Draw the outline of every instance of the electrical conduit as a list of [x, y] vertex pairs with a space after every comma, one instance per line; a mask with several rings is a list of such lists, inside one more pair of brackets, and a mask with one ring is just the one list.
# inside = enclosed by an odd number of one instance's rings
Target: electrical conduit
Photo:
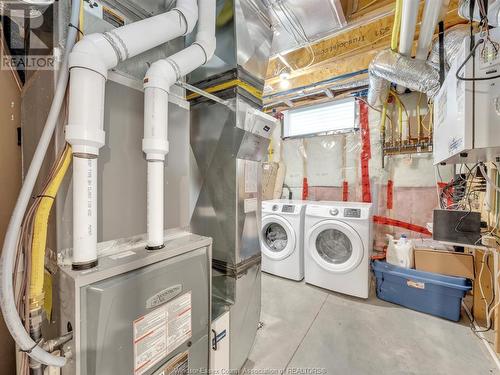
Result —
[[44, 268], [48, 221], [53, 204], [57, 193], [65, 175], [71, 163], [71, 147], [66, 146], [61, 162], [57, 169], [57, 173], [44, 191], [39, 205], [36, 210], [34, 224], [32, 245], [31, 258], [32, 258], [31, 265], [30, 288], [29, 297], [30, 295], [30, 310], [41, 309], [44, 303], [44, 293], [43, 289], [44, 281]]
[[393, 28], [391, 38], [391, 49], [396, 52], [398, 49], [398, 41], [400, 33], [401, 26], [402, 12], [403, 0], [397, 0], [395, 7], [395, 12]]
[[[65, 358], [52, 355], [43, 350], [27, 333], [17, 311], [14, 298], [13, 281], [13, 272], [16, 246], [23, 218], [30, 201], [32, 192], [55, 128], [64, 99], [68, 81], [68, 56], [76, 40], [77, 32], [76, 27], [69, 27], [64, 58], [60, 68], [59, 76], [53, 100], [44, 128], [27, 173], [7, 229], [2, 253], [0, 273], [1, 286], [0, 291], [0, 304], [5, 322], [13, 338], [21, 350], [27, 352], [31, 358], [43, 364], [57, 367], [61, 367], [67, 362]], [[73, 0], [71, 9], [70, 24], [77, 26], [81, 0]]]
[[100, 34], [87, 35], [75, 45], [69, 61], [71, 80], [69, 96], [69, 120], [66, 129], [66, 140], [73, 148], [73, 268], [79, 270], [91, 268], [97, 265], [97, 161], [99, 150], [105, 143], [105, 134], [103, 130], [105, 86], [108, 71], [119, 63], [178, 37], [186, 35], [192, 31], [197, 21], [198, 8], [196, 0], [178, 0], [175, 8], [171, 11]]
[[169, 149], [168, 136], [168, 98], [171, 86], [180, 79], [204, 64], [211, 59], [215, 51], [216, 41], [215, 37], [216, 5], [215, 0], [199, 0], [198, 29], [195, 42], [190, 46], [168, 58], [160, 60], [152, 64], [144, 79], [145, 99], [144, 128], [143, 150], [146, 156], [148, 166], [147, 197], [147, 229], [148, 233], [147, 240], [147, 247], [151, 250], [156, 250], [164, 247], [164, 239], [163, 235], [164, 227], [164, 162]]

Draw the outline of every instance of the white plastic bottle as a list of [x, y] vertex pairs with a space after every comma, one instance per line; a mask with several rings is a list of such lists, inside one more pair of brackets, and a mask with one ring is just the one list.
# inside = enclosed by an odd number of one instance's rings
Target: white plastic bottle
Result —
[[401, 267], [408, 268], [414, 268], [414, 256], [413, 251], [414, 247], [412, 241], [408, 239], [406, 235], [402, 234], [399, 240], [396, 242], [392, 236], [388, 235], [389, 243], [386, 257], [386, 261], [391, 264]]

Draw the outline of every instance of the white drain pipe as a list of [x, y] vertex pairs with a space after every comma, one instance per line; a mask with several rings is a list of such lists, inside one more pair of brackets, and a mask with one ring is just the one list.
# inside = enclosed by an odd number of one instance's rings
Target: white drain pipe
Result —
[[177, 0], [177, 7], [169, 12], [127, 25], [102, 34], [94, 34], [88, 35], [75, 45], [69, 61], [71, 78], [69, 96], [69, 122], [66, 128], [66, 139], [73, 147], [73, 268], [78, 270], [91, 268], [97, 265], [97, 161], [99, 150], [105, 143], [105, 133], [103, 129], [105, 86], [108, 70], [114, 67], [120, 62], [149, 50], [178, 37], [189, 34], [197, 23], [198, 8], [196, 0]]
[[426, 0], [419, 37], [416, 55], [416, 59], [422, 61], [427, 59], [432, 43], [432, 41], [436, 27], [440, 18], [443, 14], [443, 8], [448, 6], [450, 0]]
[[[399, 53], [404, 56], [411, 57], [417, 22], [418, 16], [419, 6], [420, 0], [403, 0], [402, 7], [402, 14], [400, 36]], [[406, 88], [398, 85], [396, 90], [401, 94], [405, 92]]]
[[145, 97], [144, 131], [143, 148], [148, 165], [147, 198], [147, 205], [148, 209], [147, 218], [148, 237], [147, 246], [149, 250], [156, 250], [164, 247], [163, 233], [164, 229], [164, 214], [163, 210], [164, 194], [164, 162], [169, 149], [168, 136], [168, 99], [170, 88], [180, 79], [210, 60], [214, 54], [216, 43], [215, 34], [216, 4], [215, 0], [199, 0], [199, 19], [196, 40], [191, 46], [166, 59], [160, 60], [151, 65], [144, 79]]

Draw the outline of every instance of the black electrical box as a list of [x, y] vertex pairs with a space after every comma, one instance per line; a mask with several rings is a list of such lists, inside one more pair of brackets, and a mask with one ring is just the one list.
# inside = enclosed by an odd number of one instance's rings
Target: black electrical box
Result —
[[447, 210], [435, 209], [433, 217], [433, 240], [465, 245], [481, 245], [481, 215], [479, 212], [475, 212], [459, 210]]

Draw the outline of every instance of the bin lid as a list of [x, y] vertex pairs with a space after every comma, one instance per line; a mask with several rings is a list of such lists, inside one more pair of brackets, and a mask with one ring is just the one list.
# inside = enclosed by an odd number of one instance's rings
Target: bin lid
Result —
[[444, 275], [400, 267], [381, 261], [374, 261], [372, 265], [375, 272], [385, 273], [407, 279], [410, 278], [416, 281], [420, 281], [437, 285], [456, 289], [466, 291], [470, 290], [472, 287], [471, 281], [465, 278]]

